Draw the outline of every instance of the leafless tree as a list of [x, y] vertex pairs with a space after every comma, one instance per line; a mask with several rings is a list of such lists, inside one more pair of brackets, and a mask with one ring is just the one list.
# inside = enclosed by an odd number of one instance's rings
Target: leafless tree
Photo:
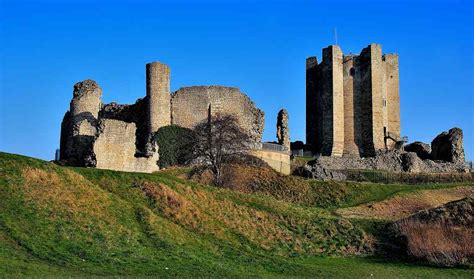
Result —
[[196, 137], [196, 141], [194, 147], [194, 157], [210, 168], [213, 175], [214, 184], [217, 186], [223, 186], [222, 173], [223, 167], [237, 157], [248, 154], [250, 138], [242, 129], [239, 125], [235, 116], [224, 114], [218, 114], [211, 117], [207, 120], [197, 125], [194, 129]]

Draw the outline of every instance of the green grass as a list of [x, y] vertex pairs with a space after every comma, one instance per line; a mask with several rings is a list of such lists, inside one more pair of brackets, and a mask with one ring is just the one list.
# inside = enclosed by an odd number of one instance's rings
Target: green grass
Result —
[[[178, 178], [173, 172], [154, 174], [140, 174], [91, 169], [60, 167], [48, 162], [0, 152], [0, 277], [89, 277], [93, 276], [174, 277], [334, 277], [341, 278], [370, 277], [371, 272], [377, 278], [417, 277], [421, 278], [458, 277], [473, 278], [473, 271], [461, 269], [441, 269], [402, 262], [389, 262], [373, 257], [354, 257], [355, 254], [369, 255], [371, 251], [368, 237], [370, 226], [335, 216], [325, 208], [292, 203], [263, 193], [245, 194], [198, 184]], [[376, 195], [377, 191], [363, 195], [354, 192], [370, 190], [347, 185], [351, 188], [343, 193], [345, 198], [331, 206], [362, 202], [374, 195], [381, 199], [385, 194]], [[322, 183], [312, 187], [324, 187]]]

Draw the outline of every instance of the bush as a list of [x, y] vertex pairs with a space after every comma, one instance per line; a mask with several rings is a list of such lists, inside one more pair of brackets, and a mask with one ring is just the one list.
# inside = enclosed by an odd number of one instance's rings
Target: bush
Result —
[[474, 238], [474, 222], [472, 218], [474, 209], [474, 198], [466, 198], [461, 200], [448, 203], [440, 207], [421, 211], [409, 217], [399, 220], [393, 224], [394, 234], [401, 242], [401, 247], [406, 249], [407, 254], [416, 258], [428, 261], [429, 263], [440, 266], [468, 266], [473, 267], [474, 263], [474, 245], [472, 245]]
[[187, 163], [191, 157], [191, 155], [193, 148], [193, 144], [195, 141], [195, 136], [193, 131], [189, 129], [175, 125], [169, 125], [161, 128], [154, 134], [154, 139], [159, 147], [159, 164], [160, 168], [163, 168], [176, 165], [183, 165]]
[[408, 254], [417, 258], [426, 260], [431, 263], [436, 265], [443, 266], [472, 265], [469, 261], [474, 255], [473, 237], [474, 231], [472, 228], [463, 226], [453, 226], [444, 222], [428, 223], [419, 222], [419, 220], [407, 219], [399, 223], [399, 229], [406, 239], [406, 247]]

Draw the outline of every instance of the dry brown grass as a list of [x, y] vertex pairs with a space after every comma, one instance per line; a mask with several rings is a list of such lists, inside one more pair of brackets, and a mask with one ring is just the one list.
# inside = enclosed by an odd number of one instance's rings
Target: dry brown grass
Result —
[[445, 266], [468, 265], [470, 258], [474, 257], [474, 228], [463, 226], [453, 226], [444, 222], [428, 223], [423, 223], [415, 219], [408, 218], [400, 221], [397, 225], [402, 235], [406, 237], [407, 243], [407, 250], [408, 254], [420, 259], [424, 259], [434, 264]]
[[433, 208], [452, 201], [474, 196], [474, 187], [470, 186], [463, 186], [453, 188], [430, 190], [422, 190], [408, 193], [403, 195], [399, 195], [380, 202], [365, 204], [355, 207], [338, 209], [336, 212], [344, 217], [353, 218], [368, 218], [390, 220], [395, 220], [403, 218], [421, 210], [426, 209]]
[[85, 178], [75, 172], [68, 170], [64, 170], [64, 177], [62, 178], [55, 172], [38, 169], [27, 168], [23, 170], [24, 185], [23, 183], [23, 191], [26, 202], [34, 204], [42, 209], [50, 208], [52, 213], [59, 212], [67, 212], [70, 216], [79, 218], [84, 215], [94, 216], [99, 219], [107, 215], [106, 208], [110, 205], [110, 200], [104, 195], [98, 195], [98, 189], [94, 188]]
[[125, 227], [120, 224], [119, 217], [120, 212], [115, 212], [111, 206], [112, 202], [109, 194], [90, 182], [81, 175], [71, 170], [66, 169], [60, 174], [54, 171], [48, 171], [32, 168], [26, 168], [22, 170], [22, 174], [24, 181], [22, 188], [25, 203], [30, 206], [38, 208], [44, 214], [52, 221], [58, 221], [66, 219], [76, 224], [78, 229], [84, 232], [84, 236], [90, 237], [93, 231], [109, 232], [103, 234], [105, 239], [104, 244], [107, 248], [116, 233], [131, 238], [136, 237], [137, 232]]
[[[350, 222], [341, 220], [339, 224], [321, 229], [320, 225], [309, 218], [288, 217], [247, 206], [237, 204], [231, 200], [224, 198], [219, 198], [219, 195], [203, 190], [198, 187], [192, 187], [188, 185], [176, 184], [171, 187], [160, 183], [142, 182], [140, 186], [145, 196], [150, 199], [158, 211], [173, 222], [204, 234], [209, 234], [237, 245], [241, 245], [242, 236], [249, 242], [265, 250], [271, 250], [278, 254], [284, 255], [290, 251], [300, 253], [319, 254], [325, 250], [336, 250], [351, 254], [361, 253], [361, 247], [355, 246], [322, 248], [315, 241], [327, 240], [334, 235], [338, 235], [340, 230], [345, 232], [352, 229]], [[364, 236], [355, 242], [363, 242], [368, 241]]]

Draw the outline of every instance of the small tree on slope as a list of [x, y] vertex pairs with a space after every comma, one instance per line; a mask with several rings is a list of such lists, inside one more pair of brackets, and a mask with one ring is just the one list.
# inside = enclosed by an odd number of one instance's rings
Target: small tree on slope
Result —
[[226, 114], [218, 114], [211, 117], [207, 120], [197, 125], [194, 129], [196, 140], [194, 147], [194, 157], [210, 168], [213, 175], [214, 184], [217, 186], [223, 186], [222, 173], [223, 167], [237, 157], [248, 154], [250, 138], [242, 129], [234, 116]]

